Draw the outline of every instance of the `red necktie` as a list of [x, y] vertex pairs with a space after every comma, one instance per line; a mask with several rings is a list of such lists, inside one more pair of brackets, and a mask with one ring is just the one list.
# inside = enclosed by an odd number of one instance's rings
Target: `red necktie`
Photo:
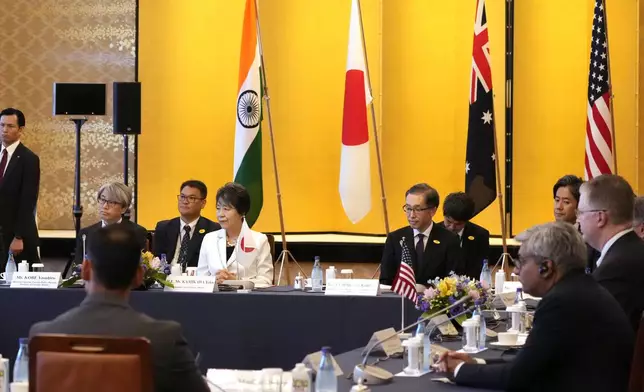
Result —
[[0, 180], [2, 180], [3, 179], [6, 166], [7, 162], [7, 157], [8, 153], [6, 148], [2, 151], [2, 155], [0, 161]]

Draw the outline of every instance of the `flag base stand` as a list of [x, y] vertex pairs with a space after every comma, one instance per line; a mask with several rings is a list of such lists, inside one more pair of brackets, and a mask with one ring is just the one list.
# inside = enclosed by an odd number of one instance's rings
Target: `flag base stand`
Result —
[[[280, 263], [280, 268], [279, 272], [278, 279], [275, 285], [278, 286], [280, 285], [284, 268], [284, 264], [292, 260], [298, 268], [306, 280], [307, 276], [301, 266], [289, 250], [283, 250], [278, 257], [276, 261]], [[288, 286], [291, 282], [288, 265], [287, 264], [286, 277], [286, 285]]]

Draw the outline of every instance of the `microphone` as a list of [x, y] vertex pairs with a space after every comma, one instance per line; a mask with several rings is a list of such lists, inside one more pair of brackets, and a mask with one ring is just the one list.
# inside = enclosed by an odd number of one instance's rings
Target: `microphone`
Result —
[[86, 234], [83, 234], [82, 237], [83, 250], [82, 261], [83, 261], [87, 258], [86, 247]]
[[[449, 306], [439, 311], [433, 313], [393, 333], [382, 339], [377, 341], [366, 351], [362, 364], [358, 364], [354, 369], [354, 383], [361, 379], [364, 381], [364, 384], [380, 384], [390, 380], [394, 376], [385, 370], [366, 364], [368, 357], [372, 350], [386, 341], [418, 325], [452, 309], [471, 299], [471, 296], [467, 295]], [[474, 307], [470, 307], [465, 311], [447, 320], [451, 320], [474, 309]]]

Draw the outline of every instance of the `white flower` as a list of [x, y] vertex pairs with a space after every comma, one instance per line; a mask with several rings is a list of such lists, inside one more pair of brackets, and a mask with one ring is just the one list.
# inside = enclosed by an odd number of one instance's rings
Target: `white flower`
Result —
[[152, 269], [157, 269], [157, 270], [161, 268], [161, 259], [160, 261], [159, 257], [154, 257], [151, 262], [150, 264]]

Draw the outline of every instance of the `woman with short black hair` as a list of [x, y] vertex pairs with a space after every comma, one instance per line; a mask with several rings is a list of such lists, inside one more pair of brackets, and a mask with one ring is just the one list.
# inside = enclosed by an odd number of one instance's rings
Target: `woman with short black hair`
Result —
[[268, 240], [265, 234], [251, 230], [245, 220], [245, 215], [249, 212], [251, 203], [250, 195], [243, 185], [236, 183], [227, 183], [217, 191], [216, 197], [217, 217], [222, 229], [206, 234], [203, 240], [200, 252], [197, 275], [212, 275], [217, 277], [217, 282], [220, 283], [226, 280], [250, 280], [257, 286], [270, 286], [273, 282], [273, 262]]

